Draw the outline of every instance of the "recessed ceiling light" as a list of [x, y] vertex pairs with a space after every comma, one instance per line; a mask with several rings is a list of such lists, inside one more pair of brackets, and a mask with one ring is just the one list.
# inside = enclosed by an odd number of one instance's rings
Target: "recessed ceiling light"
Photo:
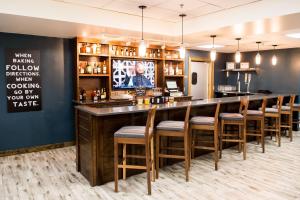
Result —
[[286, 34], [287, 37], [295, 38], [300, 39], [300, 33], [293, 33], [289, 34]]
[[[201, 48], [209, 49], [213, 48], [213, 45], [211, 44], [207, 44], [205, 45], [200, 45], [196, 47]], [[221, 45], [214, 44], [214, 48], [221, 48], [225, 46]]]

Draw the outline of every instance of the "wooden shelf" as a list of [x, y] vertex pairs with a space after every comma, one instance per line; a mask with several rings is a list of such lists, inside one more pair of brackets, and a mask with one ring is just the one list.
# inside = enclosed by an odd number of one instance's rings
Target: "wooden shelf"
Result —
[[79, 77], [108, 77], [111, 75], [109, 74], [80, 74]]
[[109, 57], [109, 55], [105, 54], [95, 54], [83, 53], [79, 53], [80, 56], [88, 56], [101, 57]]
[[165, 58], [165, 61], [175, 61], [180, 62], [185, 61], [183, 59], [179, 59], [178, 57], [178, 59], [174, 58]]
[[141, 59], [148, 60], [164, 60], [161, 58], [152, 58], [146, 57], [132, 56], [120, 56], [112, 55], [111, 58], [115, 58], [130, 59], [139, 59], [143, 60]]
[[168, 78], [174, 77], [175, 79], [175, 77], [179, 78], [183, 78], [185, 76], [183, 75], [163, 75]]
[[220, 71], [227, 72], [257, 72], [257, 69], [255, 68], [251, 68], [247, 69], [234, 69], [230, 70], [224, 69]]

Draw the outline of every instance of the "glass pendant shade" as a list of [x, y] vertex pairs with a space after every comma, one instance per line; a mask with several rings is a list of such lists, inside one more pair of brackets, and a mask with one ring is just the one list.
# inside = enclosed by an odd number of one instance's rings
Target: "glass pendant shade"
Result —
[[185, 58], [185, 49], [183, 45], [183, 43], [180, 47], [179, 51], [180, 55], [181, 60], [182, 59]]
[[256, 65], [260, 65], [261, 63], [261, 55], [258, 53], [257, 52], [255, 59], [255, 61]]
[[275, 54], [274, 56], [273, 54], [272, 59], [271, 61], [273, 66], [277, 65], [277, 58]]
[[145, 57], [146, 53], [146, 45], [144, 40], [141, 40], [139, 47], [139, 56], [144, 57]]
[[236, 63], [240, 63], [241, 61], [241, 55], [240, 51], [236, 51], [235, 56], [235, 61]]
[[213, 63], [216, 59], [216, 50], [214, 49], [213, 48], [210, 52], [210, 58], [212, 62], [213, 60]]

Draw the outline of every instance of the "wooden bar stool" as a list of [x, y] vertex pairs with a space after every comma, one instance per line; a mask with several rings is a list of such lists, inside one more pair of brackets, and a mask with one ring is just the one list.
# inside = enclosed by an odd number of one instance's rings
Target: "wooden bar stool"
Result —
[[247, 113], [246, 121], [249, 122], [255, 122], [255, 125], [260, 124], [259, 125], [259, 129], [257, 129], [256, 125], [254, 130], [247, 129], [246, 134], [248, 136], [255, 136], [260, 139], [260, 140], [262, 147], [262, 151], [264, 154], [265, 150], [265, 146], [264, 127], [264, 118], [267, 101], [267, 99], [268, 98], [264, 97], [262, 103], [261, 110], [248, 110]]
[[[242, 98], [240, 104], [239, 113], [222, 113], [220, 114], [221, 122], [220, 143], [220, 158], [222, 158], [222, 144], [223, 142], [227, 142], [238, 143], [239, 151], [239, 153], [242, 147], [243, 151], [243, 158], [245, 161], [246, 157], [246, 122], [248, 106], [249, 102], [247, 98]], [[225, 126], [228, 125], [232, 125], [237, 126], [239, 127], [238, 134], [234, 133], [226, 133], [225, 130]]]
[[[266, 108], [265, 111], [265, 123], [267, 119], [268, 120], [270, 125], [265, 126], [265, 131], [267, 131], [271, 133], [271, 140], [272, 138], [272, 133], [275, 132], [276, 138], [276, 142], [278, 142], [278, 145], [280, 148], [281, 144], [281, 125], [280, 127], [281, 121], [281, 109], [283, 101], [283, 96], [278, 96], [276, 107], [277, 108]], [[272, 123], [272, 121], [275, 121], [275, 123]], [[260, 109], [261, 111], [261, 108]]]
[[[294, 112], [298, 112], [299, 114], [300, 110], [300, 104], [294, 103], [293, 106], [293, 115], [294, 113]], [[291, 123], [296, 124], [297, 124], [298, 127], [300, 123], [299, 117], [298, 119], [297, 119]], [[285, 105], [289, 106], [289, 103], [288, 103]]]
[[[190, 135], [191, 143], [190, 141], [192, 156], [193, 159], [194, 157], [194, 153], [195, 149], [209, 150], [214, 152], [215, 170], [219, 169], [218, 168], [218, 161], [219, 157], [218, 152], [219, 148], [218, 135], [218, 121], [220, 106], [220, 102], [216, 105], [216, 109], [214, 117], [200, 116], [196, 116], [191, 118], [190, 123]], [[199, 140], [198, 136], [203, 136], [203, 132], [198, 132], [200, 131], [204, 131], [209, 134], [213, 134], [213, 141], [207, 141]]]
[[[159, 176], [159, 165], [160, 159], [168, 158], [177, 159], [181, 159], [185, 161], [185, 169], [186, 181], [190, 180], [189, 179], [188, 170], [189, 172], [189, 161], [190, 157], [189, 150], [189, 140], [188, 136], [189, 122], [189, 118], [191, 106], [190, 102], [187, 108], [185, 117], [185, 121], [163, 121], [158, 124], [156, 128], [156, 177], [158, 180]], [[183, 138], [184, 147], [183, 148], [173, 147], [168, 147], [164, 146], [164, 147], [160, 145], [160, 141], [161, 137], [179, 137]], [[159, 151], [164, 149], [171, 150], [182, 150], [184, 151], [184, 155], [165, 154], [161, 153], [161, 151]]]
[[[114, 133], [114, 170], [115, 188], [115, 192], [118, 192], [118, 170], [119, 168], [123, 169], [123, 179], [126, 180], [126, 169], [139, 169], [146, 170], [147, 174], [147, 179], [148, 193], [150, 196], [151, 191], [150, 169], [152, 169], [152, 176], [153, 180], [155, 179], [154, 170], [155, 170], [154, 165], [154, 143], [153, 139], [154, 121], [156, 110], [155, 106], [148, 111], [148, 115], [147, 119], [146, 126], [127, 126], [123, 127]], [[126, 155], [126, 144], [135, 145], [145, 145], [145, 156], [137, 155]], [[128, 165], [126, 162], [126, 158], [131, 158], [146, 159], [146, 166], [134, 165]], [[123, 153], [122, 164], [119, 164], [118, 153], [118, 147], [119, 143], [123, 145]]]
[[[290, 98], [288, 105], [284, 106], [281, 107], [281, 124], [281, 128], [286, 129], [288, 129], [290, 141], [294, 140], [293, 139], [292, 127], [293, 123], [293, 113], [294, 109], [293, 108], [295, 99], [295, 95], [291, 95]], [[284, 121], [282, 118], [283, 118], [286, 117], [287, 119], [287, 121]], [[274, 104], [273, 108], [277, 108], [276, 104], [275, 106]]]

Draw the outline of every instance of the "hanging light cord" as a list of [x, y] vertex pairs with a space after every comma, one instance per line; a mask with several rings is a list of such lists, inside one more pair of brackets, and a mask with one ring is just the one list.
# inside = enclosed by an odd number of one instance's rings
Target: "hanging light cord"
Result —
[[143, 21], [144, 23], [143, 18], [143, 12], [144, 8], [142, 6], [142, 40], [144, 40], [143, 33]]
[[212, 48], [214, 49], [214, 41], [215, 37], [213, 37], [213, 44]]
[[183, 43], [183, 19], [184, 15], [183, 14], [181, 15], [182, 19], [182, 39], [181, 37], [182, 41], [182, 45]]
[[238, 52], [239, 50], [239, 39], [238, 41]]

